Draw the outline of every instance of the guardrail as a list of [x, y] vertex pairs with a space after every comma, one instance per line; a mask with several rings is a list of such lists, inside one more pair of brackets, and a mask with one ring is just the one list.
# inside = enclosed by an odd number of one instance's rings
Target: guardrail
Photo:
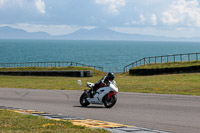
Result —
[[9, 68], [18, 67], [66, 67], [77, 66], [88, 67], [98, 70], [103, 71], [103, 67], [95, 66], [87, 65], [80, 63], [69, 61], [53, 61], [49, 62], [29, 62], [13, 63], [0, 63], [0, 67], [11, 67]]
[[161, 63], [177, 62], [181, 62], [188, 61], [188, 62], [193, 61], [198, 61], [200, 58], [200, 53], [184, 53], [186, 54], [181, 54], [167, 55], [161, 56], [145, 57], [128, 65], [123, 68], [124, 73], [127, 72], [128, 72], [128, 71], [131, 67], [135, 67], [149, 64], [154, 64], [152, 63], [156, 64], [159, 63], [163, 64]]

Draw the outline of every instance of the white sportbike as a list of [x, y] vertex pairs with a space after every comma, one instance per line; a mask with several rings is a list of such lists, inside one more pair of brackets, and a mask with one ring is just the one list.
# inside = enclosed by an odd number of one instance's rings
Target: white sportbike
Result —
[[[84, 90], [84, 93], [81, 95], [80, 100], [80, 104], [85, 107], [86, 107], [90, 104], [105, 104], [103, 105], [107, 108], [110, 108], [114, 106], [117, 100], [118, 87], [117, 86], [115, 81], [113, 80], [114, 81], [110, 82], [108, 86], [100, 88], [94, 93], [96, 94], [93, 94], [93, 97], [90, 97], [89, 92], [88, 90]], [[94, 83], [87, 82], [87, 88], [88, 86], [91, 90], [94, 85]]]

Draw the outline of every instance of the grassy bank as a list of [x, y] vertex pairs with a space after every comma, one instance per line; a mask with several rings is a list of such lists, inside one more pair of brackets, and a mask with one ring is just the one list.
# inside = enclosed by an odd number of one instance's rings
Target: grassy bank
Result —
[[200, 73], [192, 73], [188, 74], [173, 74], [165, 75], [145, 76], [126, 76], [122, 75], [118, 77], [118, 85], [121, 91], [134, 92], [152, 93], [169, 94], [174, 94], [193, 95], [200, 95]]
[[156, 69], [171, 68], [184, 67], [199, 66], [200, 66], [200, 61], [194, 61], [190, 62], [177, 62], [173, 63], [175, 62], [164, 63], [160, 64], [162, 63], [153, 64], [149, 64], [141, 66], [130, 68], [133, 69]]
[[103, 133], [108, 131], [97, 129], [91, 129], [79, 126], [74, 126], [71, 122], [65, 121], [57, 121], [51, 120], [36, 116], [26, 115], [4, 110], [0, 110], [0, 132], [5, 133], [3, 132], [12, 133], [25, 133], [30, 132], [28, 133], [45, 132], [52, 133], [56, 132], [61, 133], [75, 133], [73, 132], [80, 133], [91, 133], [89, 132], [98, 133]]
[[[200, 73], [191, 73], [189, 74], [171, 74], [167, 75], [145, 76], [130, 76], [127, 74], [117, 74], [115, 75], [118, 87], [119, 87], [119, 91], [132, 92], [152, 93], [173, 94], [195, 95], [200, 95]], [[0, 87], [3, 88], [22, 88], [43, 89], [51, 89], [72, 90], [80, 90], [87, 89], [86, 84], [86, 82], [95, 82], [102, 78], [102, 76], [96, 76], [84, 78], [68, 77], [49, 77], [29, 76], [0, 76]], [[81, 78], [83, 86], [79, 86], [77, 83], [77, 80], [80, 80]]]
[[96, 76], [106, 74], [103, 72], [92, 68], [86, 67], [77, 67], [79, 66], [75, 67], [74, 66], [70, 67], [24, 67], [8, 68], [0, 68], [0, 71], [44, 71], [42, 70], [49, 71], [59, 71], [57, 70], [62, 71], [66, 70], [65, 71], [81, 70], [91, 70], [93, 74], [93, 76]]

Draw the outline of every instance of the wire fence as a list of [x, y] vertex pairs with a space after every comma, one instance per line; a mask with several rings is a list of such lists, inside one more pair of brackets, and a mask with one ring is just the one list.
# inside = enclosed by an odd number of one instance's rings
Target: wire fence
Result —
[[108, 72], [107, 73], [109, 72], [116, 73], [123, 73], [123, 67], [104, 67], [104, 72]]
[[98, 70], [103, 71], [103, 67], [95, 66], [87, 65], [80, 63], [69, 61], [53, 61], [51, 62], [29, 62], [13, 63], [0, 63], [0, 67], [14, 68], [19, 67], [70, 67], [75, 66], [88, 67]]
[[116, 67], [108, 68], [105, 67], [105, 71], [103, 67], [97, 66], [88, 65], [80, 63], [69, 61], [60, 61], [42, 62], [30, 62], [12, 63], [0, 63], [0, 67], [12, 68], [21, 67], [70, 67], [74, 66], [89, 67], [98, 70], [108, 72], [120, 73], [121, 72], [128, 72], [131, 67], [135, 67], [150, 64], [164, 63], [175, 62], [182, 62], [189, 61], [187, 62], [194, 61], [199, 61], [200, 57], [200, 53], [188, 53], [184, 54], [180, 54], [168, 55], [160, 56], [146, 57], [127, 65], [123, 68]]
[[181, 54], [167, 55], [161, 56], [147, 57], [143, 58], [128, 65], [123, 68], [124, 73], [125, 72], [130, 71], [128, 70], [132, 67], [134, 67], [150, 64], [154, 64], [161, 63], [159, 64], [172, 62], [176, 63], [174, 62], [182, 62], [189, 61], [187, 62], [194, 61], [198, 61], [200, 58], [200, 53], [187, 53], [185, 54]]

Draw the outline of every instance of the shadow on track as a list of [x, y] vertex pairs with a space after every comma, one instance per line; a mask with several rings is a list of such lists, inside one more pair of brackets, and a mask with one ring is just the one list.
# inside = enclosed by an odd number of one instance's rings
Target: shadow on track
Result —
[[88, 108], [101, 109], [107, 109], [103, 106], [89, 106], [85, 107], [81, 106], [74, 106], [72, 107], [83, 108]]

